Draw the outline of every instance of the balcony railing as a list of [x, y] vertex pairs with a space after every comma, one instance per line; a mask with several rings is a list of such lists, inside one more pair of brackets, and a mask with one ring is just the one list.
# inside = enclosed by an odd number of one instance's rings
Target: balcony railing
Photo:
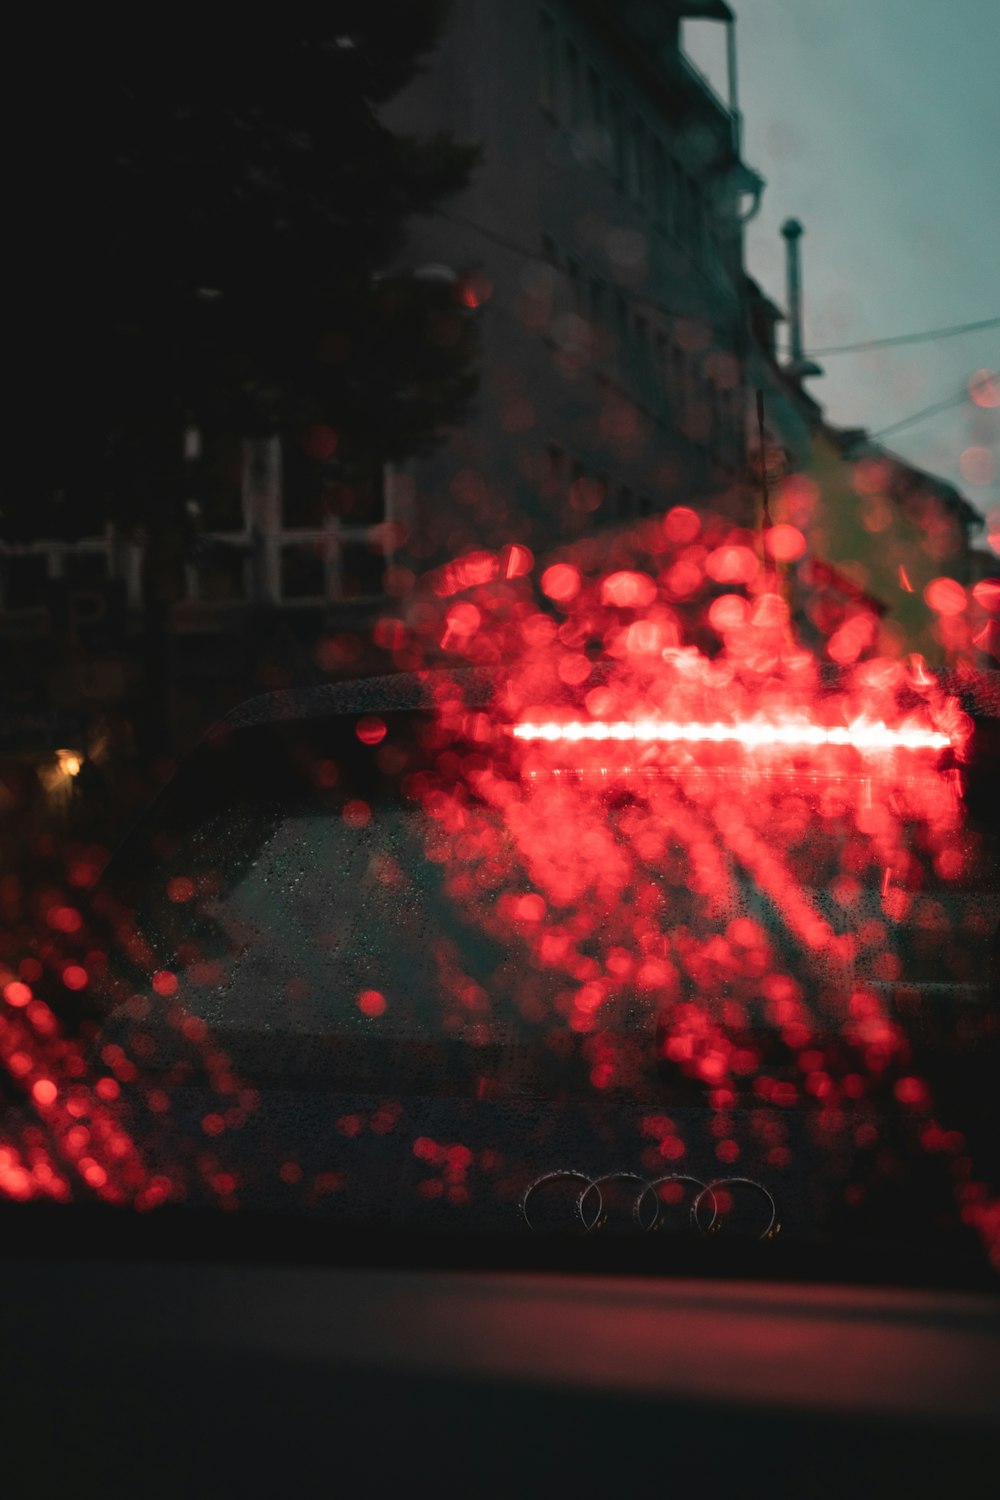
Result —
[[678, 49], [671, 59], [687, 87], [697, 90], [719, 115], [728, 123], [733, 149], [738, 152], [740, 148], [740, 116], [729, 107], [703, 72], [686, 56], [682, 50]]

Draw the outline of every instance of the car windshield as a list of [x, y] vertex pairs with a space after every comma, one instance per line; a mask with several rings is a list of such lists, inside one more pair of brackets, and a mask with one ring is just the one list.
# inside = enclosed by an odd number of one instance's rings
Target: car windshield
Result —
[[[107, 960], [83, 1026], [89, 1087], [108, 1102], [124, 1145], [93, 1160], [105, 1194], [318, 1217], [348, 1228], [445, 1230], [463, 1237], [616, 1234], [812, 1245], [853, 1241], [969, 1252], [948, 1171], [956, 1156], [989, 1150], [989, 1122], [957, 1097], [951, 1051], [961, 1038], [963, 1088], [990, 1038], [990, 948], [1000, 911], [993, 851], [959, 811], [947, 774], [936, 765], [755, 764], [752, 755], [587, 769], [576, 742], [571, 779], [498, 741], [484, 758], [479, 711], [449, 738], [470, 763], [442, 747], [442, 714], [433, 708], [338, 713], [336, 693], [312, 689], [292, 704], [267, 699], [204, 743], [125, 842], [94, 895], [92, 941], [107, 940]], [[893, 866], [873, 862], [883, 830], [873, 810], [888, 797], [898, 808]], [[962, 873], [942, 867], [932, 822], [942, 814]], [[520, 798], [499, 797], [480, 777], [516, 776]], [[774, 872], [795, 875], [794, 899]]]
[[856, 1252], [882, 1255], [889, 1279], [917, 1263], [1000, 1268], [1000, 1129], [994, 1084], [999, 1042], [1000, 414], [992, 184], [981, 132], [994, 107], [992, 7], [964, 0], [937, 15], [897, 5], [570, 0], [371, 0], [310, 22], [203, 19], [197, 34], [150, 34], [143, 20], [26, 24], [18, 49], [36, 156], [14, 190], [29, 334], [14, 360], [27, 400], [0, 509], [0, 1196], [12, 1213], [123, 1209], [115, 1223], [274, 1222], [407, 1244], [410, 1233], [535, 1253], [710, 1258], [720, 1244], [794, 1272], [819, 1247], [834, 1278]]

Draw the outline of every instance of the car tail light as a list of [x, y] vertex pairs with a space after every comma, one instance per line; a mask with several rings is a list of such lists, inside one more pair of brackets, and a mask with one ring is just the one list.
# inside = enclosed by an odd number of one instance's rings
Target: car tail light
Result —
[[707, 723], [644, 719], [636, 721], [527, 721], [511, 725], [511, 735], [521, 741], [576, 744], [582, 742], [676, 743], [738, 744], [747, 749], [845, 747], [867, 752], [902, 749], [943, 751], [955, 742], [945, 733], [920, 726], [893, 728], [881, 722], [858, 721], [848, 726], [827, 726], [805, 722], [771, 723], [761, 720]]

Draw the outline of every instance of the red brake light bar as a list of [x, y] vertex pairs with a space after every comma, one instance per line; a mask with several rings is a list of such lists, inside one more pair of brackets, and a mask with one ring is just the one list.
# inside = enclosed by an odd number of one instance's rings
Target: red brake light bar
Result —
[[709, 723], [644, 720], [620, 721], [521, 722], [512, 726], [509, 733], [521, 740], [553, 743], [606, 742], [610, 741], [656, 743], [734, 743], [750, 749], [775, 747], [804, 748], [839, 746], [868, 751], [944, 749], [953, 743], [948, 734], [921, 727], [892, 728], [881, 722], [858, 721], [848, 726], [826, 726], [809, 723], [771, 723], [753, 720], [740, 723]]

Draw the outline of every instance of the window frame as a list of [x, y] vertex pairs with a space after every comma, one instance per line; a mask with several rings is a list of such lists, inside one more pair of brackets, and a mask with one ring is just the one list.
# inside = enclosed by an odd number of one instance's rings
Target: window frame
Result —
[[539, 63], [538, 81], [539, 103], [541, 109], [553, 119], [558, 119], [559, 65], [559, 36], [554, 17], [546, 10], [540, 9], [538, 13]]

